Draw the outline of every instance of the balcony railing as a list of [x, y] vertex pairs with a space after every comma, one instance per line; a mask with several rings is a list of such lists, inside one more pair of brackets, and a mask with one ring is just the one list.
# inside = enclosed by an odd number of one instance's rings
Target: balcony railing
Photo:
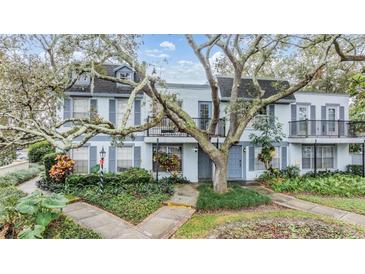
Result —
[[[166, 118], [163, 118], [161, 122], [158, 125], [147, 130], [147, 136], [154, 137], [158, 136], [173, 137], [185, 137], [190, 136], [186, 133], [179, 130], [170, 119]], [[205, 130], [209, 127], [210, 118], [193, 118], [194, 121], [196, 125], [199, 129]], [[220, 119], [217, 126], [215, 134], [215, 136], [224, 137], [225, 135], [225, 121], [224, 119]]]
[[359, 137], [365, 137], [365, 121], [356, 121], [334, 120], [302, 120], [298, 121], [289, 121], [289, 137], [305, 138], [306, 137], [326, 137], [341, 138], [346, 137], [350, 138]]

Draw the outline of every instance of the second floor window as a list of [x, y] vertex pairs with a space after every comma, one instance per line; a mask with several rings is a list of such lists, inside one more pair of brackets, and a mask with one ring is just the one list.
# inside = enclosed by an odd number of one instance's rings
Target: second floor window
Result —
[[89, 99], [79, 98], [75, 99], [73, 99], [73, 117], [78, 119], [89, 118], [89, 111], [90, 107], [89, 103]]
[[[117, 127], [120, 127], [121, 124], [127, 107], [128, 101], [127, 99], [118, 99], [116, 102], [116, 123]], [[127, 126], [129, 126], [133, 125], [133, 109], [132, 109], [129, 116], [127, 123]]]

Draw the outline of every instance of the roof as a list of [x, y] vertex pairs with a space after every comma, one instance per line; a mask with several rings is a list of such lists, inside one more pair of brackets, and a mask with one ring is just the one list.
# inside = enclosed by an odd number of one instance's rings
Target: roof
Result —
[[[269, 97], [277, 93], [282, 89], [285, 89], [289, 87], [289, 82], [284, 80], [261, 79], [257, 79], [261, 87], [265, 92], [263, 98]], [[253, 84], [253, 80], [250, 78], [242, 78], [239, 88], [239, 97], [250, 99], [254, 98], [257, 92]], [[231, 92], [233, 84], [233, 77], [217, 77], [218, 81], [218, 86], [220, 90], [222, 98], [228, 98], [231, 96]], [[295, 96], [292, 94], [281, 99], [292, 101], [295, 101]]]
[[[132, 87], [130, 86], [118, 84], [114, 82], [95, 78], [94, 85], [94, 93], [118, 94], [128, 94], [132, 91]], [[80, 85], [74, 84], [71, 88], [67, 90], [67, 92], [88, 93], [90, 93], [90, 85], [84, 86], [86, 85]], [[105, 73], [109, 76], [115, 76], [116, 71], [124, 66], [119, 65], [105, 64], [103, 66], [105, 70]]]

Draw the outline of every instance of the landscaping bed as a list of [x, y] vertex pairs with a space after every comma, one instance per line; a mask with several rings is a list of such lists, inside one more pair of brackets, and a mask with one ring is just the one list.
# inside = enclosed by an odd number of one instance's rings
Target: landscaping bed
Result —
[[200, 210], [212, 211], [210, 210], [239, 209], [253, 207], [264, 204], [268, 204], [271, 203], [271, 199], [267, 196], [261, 194], [253, 190], [243, 188], [238, 185], [233, 185], [229, 186], [229, 190], [227, 193], [221, 194], [214, 192], [214, 191], [211, 185], [204, 184], [198, 187], [199, 193], [197, 204], [197, 209]]
[[39, 175], [44, 169], [42, 165], [35, 164], [31, 164], [29, 168], [28, 169], [24, 169], [9, 173], [7, 175], [3, 176], [0, 177], [0, 185], [6, 186], [13, 185], [18, 185], [31, 179]]
[[92, 204], [112, 213], [136, 225], [148, 216], [162, 206], [163, 202], [169, 199], [174, 191], [173, 183], [169, 180], [162, 180], [155, 182], [148, 171], [140, 168], [132, 168], [122, 173], [116, 174], [104, 174], [104, 183], [102, 187], [100, 185], [100, 174], [76, 175], [72, 175], [68, 176], [65, 182], [57, 182], [50, 180], [45, 175], [37, 185], [43, 189], [64, 194], [78, 197], [86, 202]]
[[350, 238], [365, 238], [365, 229], [329, 218], [294, 210], [284, 209], [277, 209], [251, 211], [229, 212], [196, 214], [176, 232], [174, 238], [189, 238], [193, 239], [206, 238], [233, 239], [327, 239]]

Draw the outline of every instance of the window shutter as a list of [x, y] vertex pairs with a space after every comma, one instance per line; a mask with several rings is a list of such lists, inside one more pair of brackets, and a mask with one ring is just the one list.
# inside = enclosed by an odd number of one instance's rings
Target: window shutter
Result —
[[90, 102], [90, 115], [96, 115], [98, 112], [97, 103], [97, 99], [91, 99]]
[[[63, 116], [64, 120], [67, 119], [71, 118], [72, 116], [72, 111], [71, 106], [72, 108], [72, 102], [70, 98], [66, 98], [64, 99], [63, 112]], [[71, 123], [68, 123], [64, 124], [64, 127], [70, 127], [71, 125]]]
[[134, 125], [140, 125], [141, 123], [141, 100], [135, 100], [134, 105]]
[[342, 137], [345, 133], [344, 130], [345, 132], [345, 128], [344, 124], [345, 126], [344, 118], [345, 120], [344, 113], [344, 107], [342, 106], [340, 106], [339, 111], [339, 119], [342, 121], [339, 121], [339, 132]]
[[115, 125], [116, 125], [116, 100], [112, 99], [110, 99], [109, 102], [109, 121]]
[[90, 146], [90, 151], [89, 149], [90, 156], [89, 154], [90, 163], [89, 170], [91, 173], [92, 168], [96, 165], [97, 165], [97, 146]]
[[275, 121], [275, 105], [273, 104], [271, 104], [268, 106], [269, 110], [269, 118], [271, 123], [274, 123]]
[[255, 159], [254, 159], [255, 157], [254, 148], [255, 147], [251, 146], [249, 148], [249, 171], [254, 171], [254, 163]]
[[326, 106], [321, 106], [321, 110], [322, 130], [321, 128], [322, 132], [322, 135], [326, 135], [327, 134], [327, 130], [326, 127], [327, 129], [326, 113]]
[[116, 173], [116, 147], [112, 146], [110, 146], [109, 149], [109, 172]]
[[286, 169], [287, 165], [287, 147], [285, 146], [283, 147], [281, 147], [281, 169]]
[[134, 149], [134, 167], [141, 167], [141, 147], [137, 146], [135, 146]]
[[311, 122], [310, 120], [311, 134], [312, 136], [316, 136], [316, 109], [315, 105], [311, 105], [310, 108], [310, 116]]
[[296, 104], [292, 104], [291, 107], [291, 121], [290, 125], [291, 125], [290, 129], [290, 133], [293, 137], [294, 136], [297, 134], [297, 122], [296, 124], [297, 116], [296, 118], [297, 112], [297, 108]]

